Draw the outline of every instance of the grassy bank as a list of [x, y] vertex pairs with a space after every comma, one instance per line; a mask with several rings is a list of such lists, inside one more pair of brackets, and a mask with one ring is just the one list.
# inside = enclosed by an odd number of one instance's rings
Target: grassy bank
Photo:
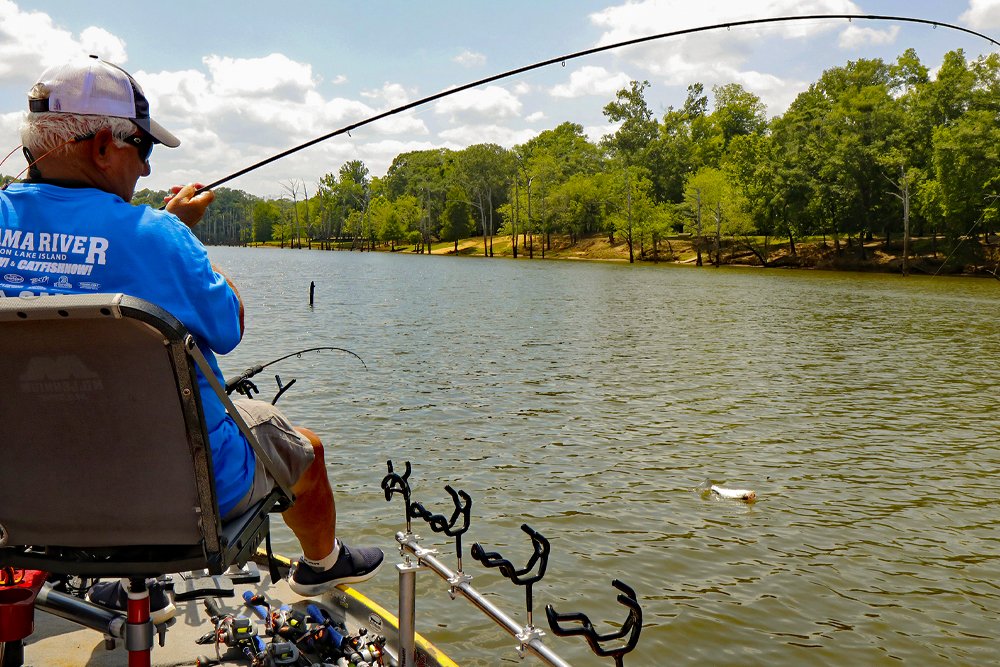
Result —
[[[752, 239], [747, 243], [724, 243], [718, 252], [721, 265], [752, 266], [765, 267], [890, 272], [901, 273], [903, 251], [902, 240], [887, 245], [881, 240], [867, 242], [862, 250], [857, 243], [836, 245], [828, 239], [806, 239], [796, 243], [794, 255], [788, 243], [769, 243], [766, 249], [763, 239]], [[966, 239], [957, 245], [940, 239], [920, 238], [911, 240], [909, 267], [911, 273], [942, 274], [995, 275], [1000, 261], [1000, 244], [973, 238]], [[517, 259], [542, 259], [584, 260], [629, 262], [628, 244], [616, 238], [612, 243], [606, 235], [596, 235], [573, 242], [567, 236], [552, 236], [550, 245], [543, 250], [540, 237], [535, 238], [532, 253], [519, 242]], [[633, 248], [634, 262], [649, 263], [655, 262], [696, 265], [698, 253], [695, 244], [690, 237], [672, 237], [661, 242], [655, 257], [651, 248]], [[477, 256], [485, 255], [483, 237], [460, 240], [456, 248], [454, 243], [437, 243], [432, 245], [431, 254]], [[503, 236], [492, 239], [492, 256], [513, 258], [511, 237]], [[702, 263], [711, 266], [716, 254], [713, 243], [702, 245]], [[396, 250], [409, 253], [419, 252], [419, 248], [407, 247]]]
[[[809, 238], [796, 242], [794, 254], [788, 242], [765, 244], [762, 238], [737, 242], [727, 241], [717, 250], [721, 265], [773, 268], [789, 268], [901, 273], [903, 266], [902, 240], [886, 245], [883, 240], [870, 241], [860, 248], [856, 242], [836, 244], [829, 239]], [[908, 268], [913, 274], [932, 274], [998, 276], [1000, 261], [1000, 243], [995, 239], [968, 238], [957, 244], [940, 239], [918, 238], [912, 240]], [[595, 235], [574, 241], [568, 236], [552, 235], [544, 249], [542, 237], [534, 237], [531, 249], [518, 238], [517, 260], [538, 259], [629, 262], [629, 245], [617, 238], [612, 242], [607, 235]], [[696, 266], [698, 261], [697, 246], [689, 236], [678, 236], [662, 240], [655, 255], [652, 248], [632, 248], [635, 263], [667, 263]], [[485, 257], [490, 251], [493, 257], [515, 258], [510, 236], [497, 236], [485, 243], [482, 237], [467, 238], [457, 242], [432, 243], [430, 254]], [[702, 242], [701, 257], [704, 266], [712, 265], [716, 256], [714, 243]], [[417, 246], [380, 246], [376, 250], [415, 254], [428, 251]], [[350, 243], [323, 244], [313, 240], [311, 247], [350, 250]], [[273, 242], [265, 245], [278, 246]]]

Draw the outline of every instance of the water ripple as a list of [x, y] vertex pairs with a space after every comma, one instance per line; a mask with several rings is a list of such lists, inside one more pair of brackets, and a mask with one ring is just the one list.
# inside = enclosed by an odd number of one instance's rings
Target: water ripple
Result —
[[[1000, 349], [996, 282], [808, 272], [729, 271], [566, 263], [484, 261], [366, 254], [212, 249], [213, 258], [233, 276], [247, 301], [249, 330], [242, 346], [222, 362], [231, 372], [280, 355], [289, 344], [346, 346], [365, 357], [369, 372], [349, 358], [306, 354], [274, 368], [301, 381], [282, 403], [293, 418], [316, 428], [326, 440], [342, 531], [349, 540], [378, 540], [388, 551], [404, 517], [399, 506], [385, 504], [379, 485], [386, 459], [414, 461], [414, 498], [445, 511], [447, 483], [474, 497], [472, 537], [516, 562], [527, 560], [531, 549], [519, 527], [525, 521], [552, 540], [550, 571], [535, 589], [537, 623], [544, 603], [588, 614], [605, 630], [625, 617], [609, 581], [618, 577], [637, 589], [647, 619], [638, 651], [625, 664], [650, 665], [729, 661], [741, 664], [988, 664], [1000, 653], [996, 630], [1000, 617], [1000, 539], [995, 528], [1000, 458], [996, 436], [995, 350]], [[462, 665], [517, 664], [510, 640], [424, 579], [417, 628], [445, 644]], [[522, 616], [524, 599], [494, 572], [467, 564], [481, 590]], [[696, 490], [705, 478], [758, 491], [755, 504], [718, 500]], [[555, 650], [576, 665], [604, 664], [575, 641], [552, 639]], [[369, 589], [385, 604], [394, 604], [394, 581], [384, 576]], [[317, 281], [317, 306], [305, 306], [309, 280]], [[291, 550], [291, 538], [278, 530], [280, 549]]]

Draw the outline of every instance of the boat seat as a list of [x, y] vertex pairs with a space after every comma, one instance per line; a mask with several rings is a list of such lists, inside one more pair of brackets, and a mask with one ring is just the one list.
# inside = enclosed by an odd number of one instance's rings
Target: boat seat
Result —
[[[223, 524], [218, 509], [211, 456], [195, 368], [209, 368], [189, 331], [169, 313], [146, 301], [117, 293], [0, 298], [0, 421], [3, 425], [3, 443], [0, 447], [0, 565], [87, 577], [151, 577], [200, 569], [217, 576], [231, 565], [245, 563], [269, 533], [268, 512], [284, 509], [292, 501], [290, 490], [277, 487], [269, 496], [238, 518]], [[215, 391], [265, 464], [271, 465], [222, 388], [215, 383]]]

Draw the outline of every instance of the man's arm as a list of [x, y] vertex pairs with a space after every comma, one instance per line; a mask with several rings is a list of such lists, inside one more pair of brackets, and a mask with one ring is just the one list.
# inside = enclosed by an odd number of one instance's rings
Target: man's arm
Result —
[[244, 306], [242, 298], [233, 281], [217, 266], [213, 262], [212, 267], [214, 271], [223, 277], [236, 296], [239, 303], [239, 318], [240, 340], [242, 340], [245, 328], [244, 317]]
[[[208, 206], [214, 199], [214, 193], [209, 190], [194, 196], [195, 192], [203, 186], [199, 183], [194, 183], [184, 186], [175, 186], [171, 188], [172, 195], [165, 197], [166, 210], [176, 216], [186, 225], [192, 229], [201, 221]], [[243, 300], [233, 281], [217, 266], [212, 263], [212, 269], [218, 274], [223, 277], [236, 296], [239, 303], [239, 320], [240, 340], [242, 340], [245, 328]]]

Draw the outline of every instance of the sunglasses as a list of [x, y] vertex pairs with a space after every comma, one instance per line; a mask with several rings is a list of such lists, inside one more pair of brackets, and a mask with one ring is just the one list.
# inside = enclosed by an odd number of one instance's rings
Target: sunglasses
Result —
[[137, 149], [140, 159], [144, 163], [148, 163], [155, 142], [152, 136], [145, 132], [141, 132], [126, 138], [125, 141], [131, 144]]
[[[124, 139], [125, 142], [135, 147], [138, 153], [140, 160], [144, 163], [148, 163], [155, 141], [152, 136], [145, 132], [141, 131]], [[74, 137], [73, 142], [79, 142], [93, 139], [96, 135], [94, 132], [87, 134]]]

